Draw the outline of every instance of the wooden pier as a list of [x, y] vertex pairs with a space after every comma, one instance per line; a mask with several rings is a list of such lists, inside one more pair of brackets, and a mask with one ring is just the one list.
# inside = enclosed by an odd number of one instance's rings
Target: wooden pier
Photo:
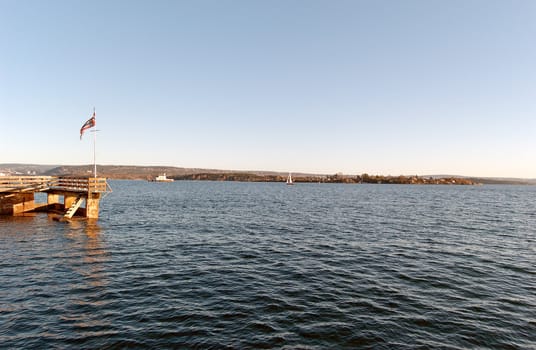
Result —
[[[53, 212], [60, 213], [67, 220], [74, 216], [92, 219], [98, 219], [99, 213], [99, 202], [103, 195], [112, 191], [105, 178], [50, 176], [0, 176], [0, 215], [19, 215], [30, 212]], [[46, 193], [47, 203], [35, 203], [35, 193]]]

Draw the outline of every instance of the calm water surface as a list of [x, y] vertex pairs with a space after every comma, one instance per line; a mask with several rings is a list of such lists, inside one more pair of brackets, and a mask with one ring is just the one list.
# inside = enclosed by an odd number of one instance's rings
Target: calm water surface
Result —
[[112, 181], [114, 192], [101, 202], [101, 217], [97, 224], [84, 222], [60, 223], [43, 214], [30, 217], [0, 217], [0, 348], [173, 348], [256, 349], [261, 348], [318, 349], [367, 348], [381, 349], [430, 348], [536, 349], [536, 186], [483, 186], [479, 187], [303, 184], [193, 182], [153, 183], [137, 181]]

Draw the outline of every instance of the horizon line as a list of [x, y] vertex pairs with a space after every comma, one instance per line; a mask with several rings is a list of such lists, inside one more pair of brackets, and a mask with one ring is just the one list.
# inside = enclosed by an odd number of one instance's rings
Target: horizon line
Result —
[[[404, 174], [402, 173], [395, 175], [390, 174], [386, 175], [379, 173], [374, 174], [369, 172], [353, 173], [345, 173], [341, 171], [328, 173], [318, 172], [294, 171], [290, 171], [290, 173], [317, 176], [341, 175], [350, 176], [370, 175], [381, 176], [406, 176], [429, 177], [448, 177], [471, 178], [494, 179], [508, 179], [531, 180], [536, 180], [534, 177], [499, 176], [479, 175], [464, 175], [444, 173], [428, 174], [419, 175], [414, 173], [410, 174]], [[97, 166], [120, 167], [134, 167], [165, 168], [193, 169], [218, 171], [227, 172], [260, 172], [283, 173], [289, 173], [289, 170], [266, 170], [226, 169], [210, 167], [191, 167], [171, 165], [150, 165], [128, 164], [97, 164]], [[0, 163], [0, 166], [6, 166], [10, 165], [21, 166], [50, 166], [51, 169], [64, 166], [69, 167], [93, 167], [95, 164], [68, 164], [46, 163], [28, 163], [6, 162], [4, 163]]]

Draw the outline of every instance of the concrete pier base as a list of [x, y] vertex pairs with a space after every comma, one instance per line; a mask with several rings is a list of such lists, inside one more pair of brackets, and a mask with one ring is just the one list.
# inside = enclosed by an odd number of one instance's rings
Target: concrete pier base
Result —
[[15, 193], [17, 194], [12, 194], [2, 197], [0, 201], [0, 215], [18, 215], [34, 210], [35, 206], [34, 193]]
[[90, 193], [90, 194], [86, 200], [86, 214], [85, 216], [90, 219], [98, 219], [99, 215], [99, 204], [101, 196], [101, 194], [99, 193]]
[[48, 193], [47, 196], [47, 204], [50, 205], [61, 204], [60, 197], [60, 195], [52, 193]]

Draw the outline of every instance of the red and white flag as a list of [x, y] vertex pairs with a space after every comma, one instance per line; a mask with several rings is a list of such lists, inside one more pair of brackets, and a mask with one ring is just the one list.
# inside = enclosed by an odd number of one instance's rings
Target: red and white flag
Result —
[[95, 110], [94, 112], [90, 119], [86, 121], [80, 130], [80, 139], [82, 139], [82, 136], [85, 130], [89, 129], [96, 126], [96, 115]]

